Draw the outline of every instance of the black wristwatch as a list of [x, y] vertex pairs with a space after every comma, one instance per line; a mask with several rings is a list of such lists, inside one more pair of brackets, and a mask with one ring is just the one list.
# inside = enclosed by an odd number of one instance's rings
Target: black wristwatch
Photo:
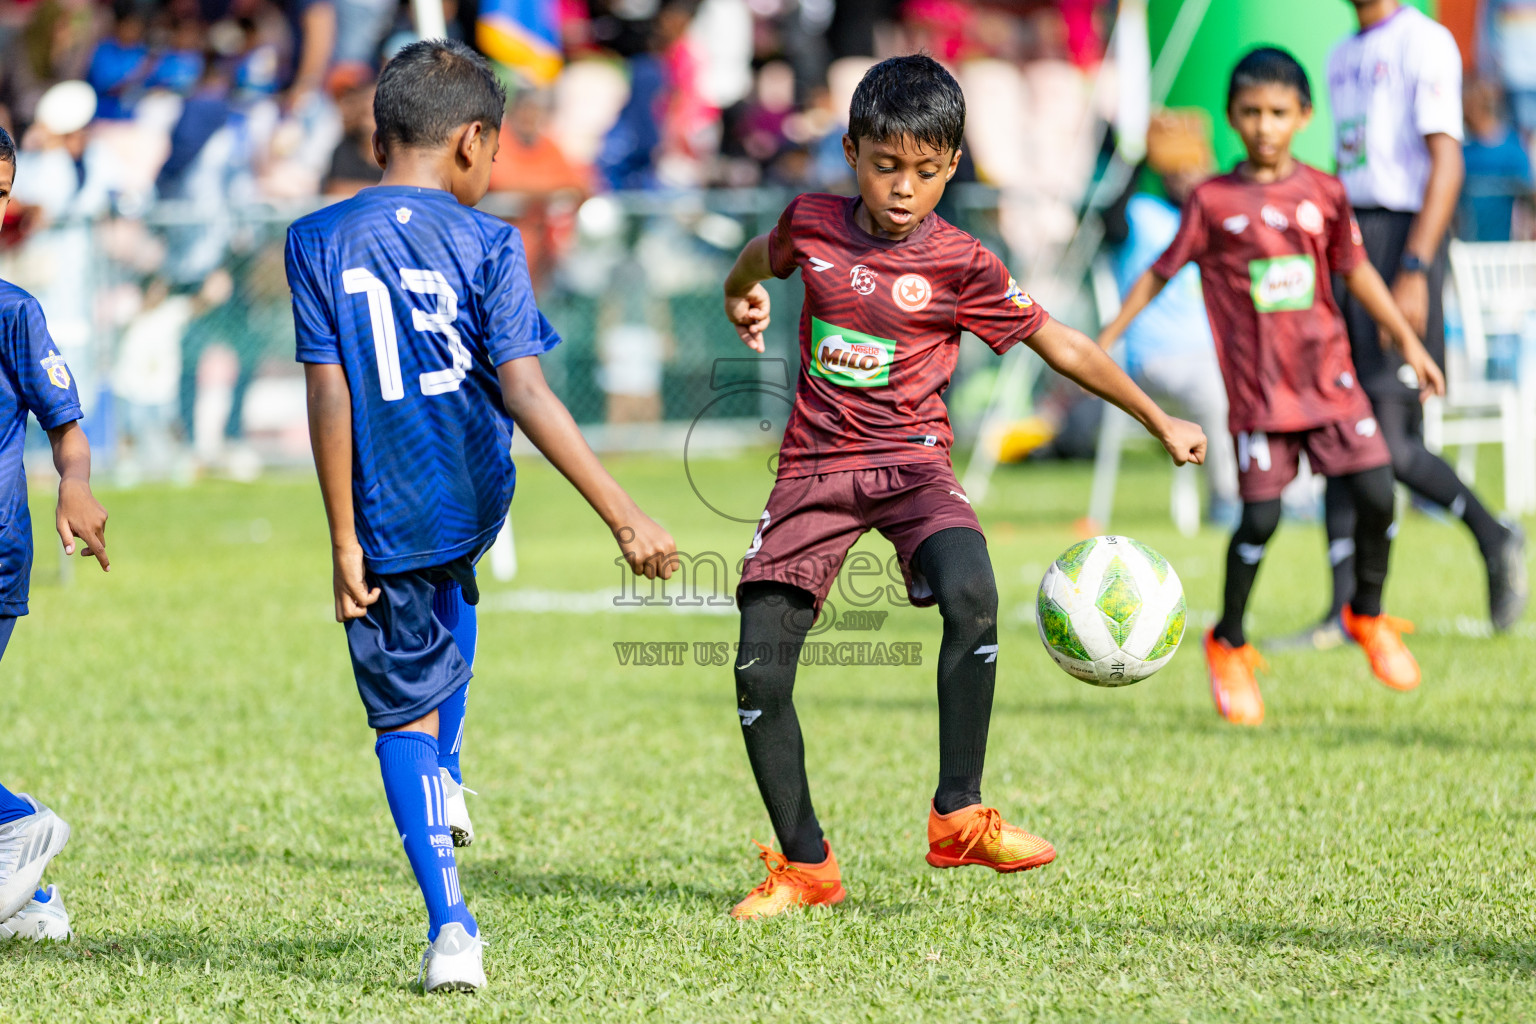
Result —
[[1405, 252], [1400, 262], [1400, 268], [1403, 272], [1412, 273], [1428, 273], [1429, 266], [1416, 254], [1411, 252]]

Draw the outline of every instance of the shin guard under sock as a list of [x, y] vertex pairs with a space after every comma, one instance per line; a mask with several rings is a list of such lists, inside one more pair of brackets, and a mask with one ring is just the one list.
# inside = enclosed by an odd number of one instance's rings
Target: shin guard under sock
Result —
[[428, 942], [435, 939], [441, 926], [450, 922], [462, 923], [471, 936], [477, 934], [477, 923], [467, 910], [459, 885], [451, 834], [445, 819], [442, 784], [439, 776], [436, 739], [424, 733], [406, 731], [386, 733], [376, 741], [376, 753], [392, 817], [424, 900], [429, 918]]
[[790, 861], [819, 864], [824, 858], [823, 835], [812, 804], [804, 761], [804, 744], [792, 696], [799, 653], [812, 619], [813, 596], [800, 588], [778, 583], [744, 584], [740, 597], [741, 629], [735, 665], [737, 712], [751, 767], [781, 850]]

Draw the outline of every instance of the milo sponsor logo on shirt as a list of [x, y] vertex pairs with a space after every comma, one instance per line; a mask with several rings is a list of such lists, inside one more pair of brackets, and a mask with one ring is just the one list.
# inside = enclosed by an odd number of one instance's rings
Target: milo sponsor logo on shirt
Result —
[[897, 343], [892, 340], [876, 337], [834, 325], [812, 317], [812, 346], [813, 356], [809, 369], [812, 374], [844, 387], [880, 387], [889, 385], [890, 366], [894, 358]]
[[1250, 261], [1251, 293], [1255, 308], [1260, 312], [1304, 310], [1313, 306], [1315, 292], [1316, 268], [1313, 257], [1309, 255], [1291, 255]]

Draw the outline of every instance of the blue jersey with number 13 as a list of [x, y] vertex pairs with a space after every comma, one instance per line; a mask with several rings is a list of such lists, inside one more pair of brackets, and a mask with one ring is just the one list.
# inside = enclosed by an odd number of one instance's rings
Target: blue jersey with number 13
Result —
[[300, 219], [289, 229], [286, 258], [300, 362], [341, 364], [352, 395], [353, 478], [356, 530], [371, 571], [394, 573], [440, 565], [485, 550], [506, 516], [516, 478], [510, 455], [512, 421], [504, 412], [495, 367], [507, 361], [546, 352], [561, 340], [535, 305], [520, 234], [506, 223], [461, 205], [447, 191], [386, 185], [362, 190], [357, 196]]

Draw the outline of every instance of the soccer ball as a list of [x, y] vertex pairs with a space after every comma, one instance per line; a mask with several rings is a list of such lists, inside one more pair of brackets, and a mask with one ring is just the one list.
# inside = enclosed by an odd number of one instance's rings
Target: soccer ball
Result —
[[1187, 607], [1179, 578], [1165, 558], [1143, 543], [1124, 536], [1100, 536], [1072, 545], [1053, 562], [1043, 578], [1037, 598], [1037, 622], [1040, 638], [1051, 658], [1069, 674], [1091, 684], [1112, 687], [1137, 682], [1153, 674], [1173, 656], [1184, 634]]

